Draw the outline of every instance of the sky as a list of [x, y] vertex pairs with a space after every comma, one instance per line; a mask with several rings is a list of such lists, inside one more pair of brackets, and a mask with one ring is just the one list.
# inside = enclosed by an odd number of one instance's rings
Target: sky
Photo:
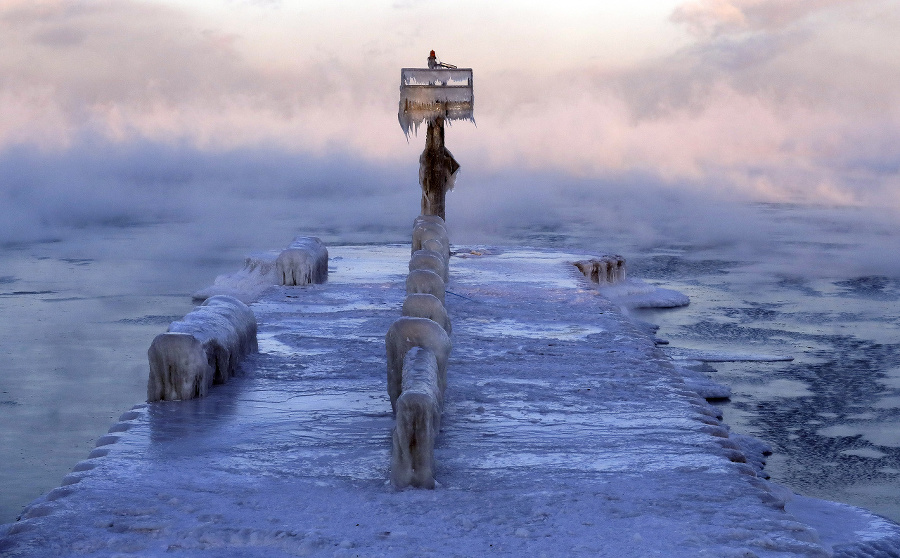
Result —
[[865, 210], [865, 221], [891, 231], [900, 221], [900, 58], [893, 33], [900, 27], [900, 6], [893, 0], [676, 0], [584, 2], [503, 2], [203, 0], [3, 0], [0, 4], [0, 203], [13, 209], [0, 225], [0, 243], [28, 241], [55, 235], [61, 228], [98, 223], [206, 219], [238, 214], [241, 198], [337, 199], [316, 218], [359, 222], [370, 209], [347, 201], [372, 195], [385, 211], [409, 198], [416, 205], [417, 160], [425, 138], [404, 136], [396, 119], [400, 67], [422, 67], [431, 48], [442, 61], [474, 69], [476, 124], [458, 121], [447, 130], [447, 145], [464, 168], [450, 202], [471, 226], [484, 221], [598, 216], [627, 222], [646, 206], [648, 227], [677, 211], [685, 224], [704, 214], [706, 224], [685, 234], [726, 235], [727, 212], [746, 202], [821, 204]]

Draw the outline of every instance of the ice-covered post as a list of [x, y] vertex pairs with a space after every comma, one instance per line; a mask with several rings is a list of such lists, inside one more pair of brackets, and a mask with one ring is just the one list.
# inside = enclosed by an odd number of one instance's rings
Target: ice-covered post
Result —
[[461, 69], [449, 64], [438, 62], [433, 50], [428, 60], [428, 68], [402, 68], [401, 73], [401, 95], [398, 119], [407, 137], [411, 128], [416, 131], [423, 122], [427, 124], [426, 146], [420, 158], [420, 182], [422, 189], [421, 215], [438, 215], [445, 220], [445, 193], [453, 188], [455, 176], [460, 167], [444, 143], [444, 125], [447, 120], [473, 120], [473, 75], [471, 69]]

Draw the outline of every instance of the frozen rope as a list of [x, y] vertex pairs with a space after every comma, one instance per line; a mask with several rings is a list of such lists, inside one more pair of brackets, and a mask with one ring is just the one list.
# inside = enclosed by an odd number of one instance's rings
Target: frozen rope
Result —
[[481, 301], [476, 300], [469, 297], [452, 292], [448, 290], [445, 290], [445, 294], [446, 293], [462, 298], [478, 303], [481, 303]]

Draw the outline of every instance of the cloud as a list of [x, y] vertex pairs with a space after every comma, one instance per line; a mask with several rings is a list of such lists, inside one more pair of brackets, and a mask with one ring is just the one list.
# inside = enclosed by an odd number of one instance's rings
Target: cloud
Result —
[[836, 7], [845, 9], [848, 5], [865, 0], [694, 0], [678, 6], [670, 16], [671, 21], [685, 25], [692, 34], [702, 37], [713, 37], [726, 34], [779, 29], [823, 11]]

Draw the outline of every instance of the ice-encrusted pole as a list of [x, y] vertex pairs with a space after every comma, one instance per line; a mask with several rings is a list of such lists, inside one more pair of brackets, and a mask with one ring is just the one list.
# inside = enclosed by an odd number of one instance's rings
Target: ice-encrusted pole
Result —
[[426, 141], [426, 146], [420, 157], [420, 183], [422, 188], [421, 215], [435, 215], [445, 219], [445, 206], [446, 192], [452, 190], [455, 176], [460, 167], [458, 163], [444, 144], [444, 117], [439, 117], [428, 123]]

